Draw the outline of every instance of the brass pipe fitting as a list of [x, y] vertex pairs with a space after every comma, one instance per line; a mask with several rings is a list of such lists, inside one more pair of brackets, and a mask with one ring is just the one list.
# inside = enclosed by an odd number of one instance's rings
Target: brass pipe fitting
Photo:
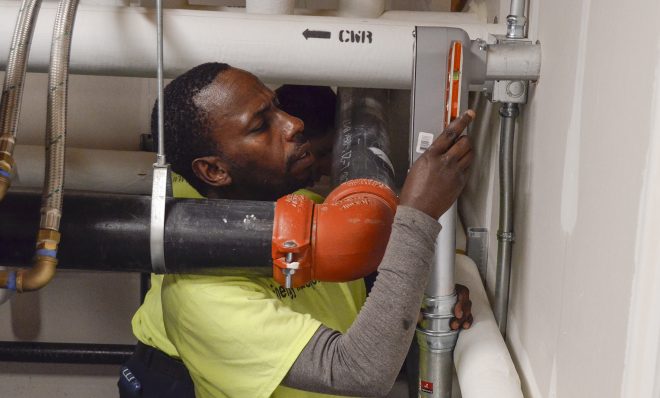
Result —
[[28, 269], [20, 269], [17, 271], [4, 271], [0, 272], [0, 288], [5, 288], [22, 292], [39, 290], [48, 284], [54, 277], [58, 261], [56, 257], [57, 249], [60, 239], [60, 232], [49, 229], [40, 229], [37, 235], [36, 253], [33, 262], [33, 266]]
[[53, 279], [58, 261], [55, 257], [45, 256], [35, 256], [34, 263], [31, 269], [22, 269], [16, 272], [16, 291], [20, 293], [22, 292], [39, 290], [48, 284]]
[[7, 152], [0, 152], [0, 201], [4, 198], [8, 190], [11, 183], [11, 176], [14, 163], [13, 157]]
[[10, 179], [6, 177], [2, 174], [0, 174], [0, 200], [1, 202], [4, 198], [9, 188], [10, 184]]

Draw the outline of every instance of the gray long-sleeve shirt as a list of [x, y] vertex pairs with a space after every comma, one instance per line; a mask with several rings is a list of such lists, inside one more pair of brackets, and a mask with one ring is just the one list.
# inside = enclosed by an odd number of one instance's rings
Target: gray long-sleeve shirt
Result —
[[399, 206], [396, 213], [387, 249], [378, 270], [379, 274], [372, 290], [354, 323], [345, 334], [322, 326], [317, 331], [296, 360], [283, 382], [287, 386], [304, 390], [332, 394], [358, 396], [383, 396], [389, 392], [403, 363], [413, 336], [424, 291], [430, 271], [436, 239], [441, 227], [436, 220], [414, 208]]

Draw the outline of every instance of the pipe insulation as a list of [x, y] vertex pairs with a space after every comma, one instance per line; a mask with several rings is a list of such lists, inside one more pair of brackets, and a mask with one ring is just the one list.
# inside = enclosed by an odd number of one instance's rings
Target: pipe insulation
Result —
[[[153, 164], [155, 160], [155, 154], [150, 152], [105, 150], [74, 148], [67, 148], [65, 164], [66, 179], [64, 185], [64, 190], [75, 190], [130, 194], [151, 194]], [[45, 164], [44, 155], [44, 147], [36, 145], [16, 145], [14, 155], [17, 164], [15, 176], [12, 183], [13, 187], [36, 188], [43, 186]]]
[[[411, 77], [415, 21], [402, 21], [385, 18], [371, 19], [285, 15], [265, 15], [212, 11], [164, 9], [164, 23], [168, 25], [164, 45], [165, 77], [174, 77], [199, 64], [213, 60], [225, 62], [252, 72], [264, 81], [278, 83], [332, 85], [338, 86], [407, 89], [411, 87]], [[153, 77], [156, 69], [156, 50], [152, 43], [155, 20], [155, 10], [132, 7], [103, 7], [82, 5], [78, 11], [75, 35], [71, 50], [70, 72], [79, 74]], [[47, 69], [50, 38], [50, 27], [55, 15], [55, 6], [44, 3], [35, 31], [28, 71], [42, 72]], [[459, 27], [467, 32], [472, 39], [481, 38], [487, 41], [491, 34], [504, 34], [504, 26], [478, 22], [473, 15], [457, 13], [434, 13], [438, 18], [426, 25]], [[18, 10], [18, 3], [11, 1], [0, 1], [0, 37], [7, 37]], [[5, 66], [8, 43], [0, 41], [0, 68]]]
[[253, 14], [284, 15], [293, 14], [295, 4], [295, 0], [271, 0], [267, 1], [261, 0], [245, 0], [245, 12]]
[[456, 282], [469, 287], [474, 321], [470, 329], [461, 332], [454, 350], [454, 362], [463, 398], [522, 398], [521, 383], [509, 352], [496, 322], [477, 268], [473, 261], [469, 257], [462, 255], [456, 255]]

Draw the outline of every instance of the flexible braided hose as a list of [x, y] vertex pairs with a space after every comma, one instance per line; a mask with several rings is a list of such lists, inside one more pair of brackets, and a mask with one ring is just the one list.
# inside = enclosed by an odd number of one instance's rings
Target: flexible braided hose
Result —
[[41, 227], [47, 229], [58, 230], [61, 216], [62, 202], [62, 194], [64, 182], [64, 168], [66, 133], [67, 111], [68, 73], [71, 40], [78, 0], [62, 0], [59, 4], [53, 32], [48, 83], [47, 131], [45, 143], [47, 159], [46, 166], [46, 173], [47, 179], [43, 189]]
[[3, 88], [0, 100], [0, 174], [2, 186], [0, 194], [0, 201], [10, 184], [11, 173], [13, 166], [13, 152], [21, 106], [21, 102], [29, 52], [34, 29], [41, 4], [41, 0], [23, 0], [17, 17], [17, 21], [11, 42]]

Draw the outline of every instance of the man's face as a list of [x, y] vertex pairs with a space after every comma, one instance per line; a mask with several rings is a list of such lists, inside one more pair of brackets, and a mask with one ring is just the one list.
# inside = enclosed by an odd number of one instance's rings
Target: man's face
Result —
[[217, 143], [227, 164], [232, 186], [251, 199], [272, 200], [305, 186], [311, 181], [312, 173], [315, 159], [311, 152], [310, 144], [302, 134], [304, 126], [303, 122], [279, 109], [275, 95], [254, 76], [242, 70], [232, 68], [220, 74], [213, 82], [198, 93], [194, 98], [195, 104], [208, 112], [211, 128], [211, 139]]

